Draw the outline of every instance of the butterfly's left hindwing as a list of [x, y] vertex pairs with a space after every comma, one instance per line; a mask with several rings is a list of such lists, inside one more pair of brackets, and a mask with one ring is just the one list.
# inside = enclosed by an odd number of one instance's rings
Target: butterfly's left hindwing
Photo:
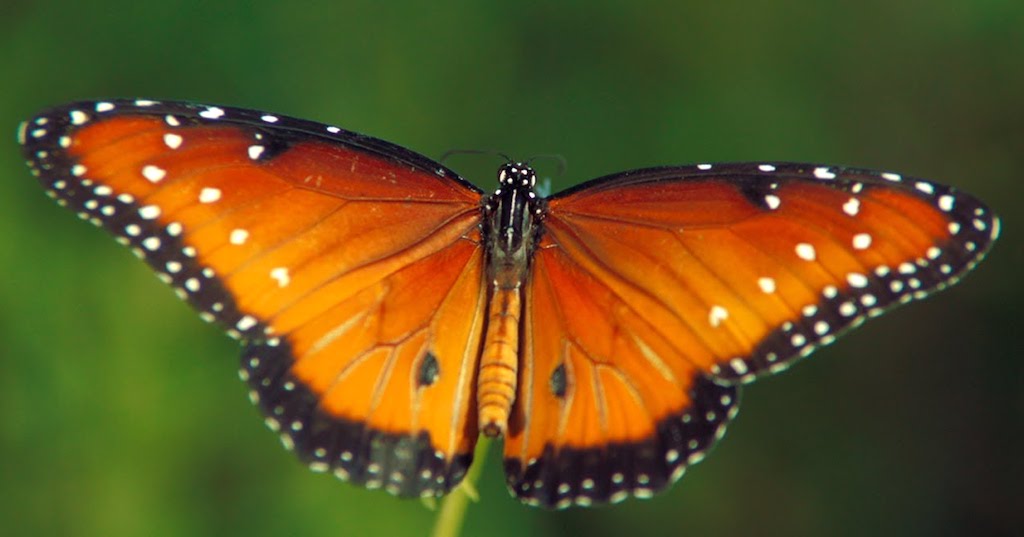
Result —
[[206, 319], [216, 321], [245, 343], [242, 370], [271, 427], [315, 469], [332, 471], [340, 477], [405, 496], [440, 495], [459, 482], [469, 464], [477, 434], [473, 393], [477, 347], [483, 325], [482, 254], [479, 232], [479, 191], [428, 159], [384, 142], [319, 124], [239, 109], [140, 100], [80, 103], [49, 110], [23, 125], [19, 134], [28, 163], [50, 195], [126, 243]]
[[532, 278], [526, 292], [525, 324], [518, 396], [505, 442], [505, 467], [510, 490], [528, 504], [554, 508], [620, 501], [630, 496], [648, 497], [680, 478], [688, 465], [698, 461], [722, 434], [738, 408], [738, 388], [717, 383], [693, 364], [684, 360], [665, 360], [673, 343], [610, 287], [558, 230], [552, 227], [535, 256]]

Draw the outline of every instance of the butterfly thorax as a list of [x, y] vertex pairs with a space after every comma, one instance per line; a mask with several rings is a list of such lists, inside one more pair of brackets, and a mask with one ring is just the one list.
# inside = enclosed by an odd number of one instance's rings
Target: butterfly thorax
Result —
[[531, 258], [539, 236], [545, 208], [543, 201], [535, 192], [536, 175], [530, 167], [521, 163], [507, 163], [499, 169], [499, 187], [484, 203], [483, 230], [487, 246], [487, 272], [489, 291], [488, 322], [479, 369], [477, 398], [480, 431], [491, 437], [501, 436], [506, 432], [508, 418], [515, 396], [517, 377], [519, 346], [519, 329], [521, 314], [521, 288], [527, 277]]
[[525, 164], [509, 162], [502, 166], [498, 171], [499, 188], [486, 199], [483, 209], [484, 213], [483, 224], [488, 246], [487, 272], [492, 286], [507, 288], [519, 286], [528, 272], [530, 258], [539, 235], [540, 223], [544, 213], [544, 201], [535, 193], [536, 176], [534, 170]]

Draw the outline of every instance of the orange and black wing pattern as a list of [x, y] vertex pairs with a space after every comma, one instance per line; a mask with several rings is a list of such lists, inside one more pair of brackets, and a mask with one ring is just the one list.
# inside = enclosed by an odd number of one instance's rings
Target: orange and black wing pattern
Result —
[[949, 187], [896, 174], [829, 166], [782, 163], [704, 165], [636, 170], [595, 180], [544, 200], [536, 192], [532, 167], [510, 162], [499, 170], [499, 188], [488, 197], [443, 166], [398, 146], [331, 126], [243, 109], [146, 100], [78, 102], [46, 111], [20, 126], [19, 139], [30, 167], [50, 196], [129, 246], [208, 321], [216, 322], [244, 344], [241, 373], [271, 427], [312, 469], [401, 496], [441, 496], [463, 480], [479, 433], [503, 437], [508, 488], [525, 503], [554, 509], [651, 496], [674, 482], [721, 438], [738, 409], [740, 384], [780, 371], [870, 317], [953, 284], [984, 257], [999, 233], [999, 221], [978, 199]]
[[484, 319], [483, 256], [479, 230], [480, 192], [448, 170], [423, 157], [391, 144], [325, 125], [235, 108], [135, 100], [72, 103], [45, 112], [20, 126], [19, 138], [30, 167], [52, 198], [109, 231], [141, 257], [207, 320], [218, 322], [245, 345], [240, 374], [248, 382], [269, 426], [315, 470], [332, 472], [340, 478], [403, 496], [443, 495], [463, 478], [477, 440], [474, 373]]
[[509, 488], [527, 503], [552, 507], [619, 501], [629, 496], [650, 496], [675, 480], [719, 438], [738, 407], [738, 385], [781, 370], [866, 319], [954, 283], [983, 257], [998, 234], [999, 220], [976, 198], [942, 185], [889, 173], [805, 164], [767, 163], [648, 169], [598, 179], [550, 198], [525, 295], [519, 390], [504, 446]]

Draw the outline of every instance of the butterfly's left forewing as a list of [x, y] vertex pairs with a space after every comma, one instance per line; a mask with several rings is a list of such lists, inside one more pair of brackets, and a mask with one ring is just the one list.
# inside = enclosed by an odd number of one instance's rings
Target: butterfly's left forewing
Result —
[[476, 360], [483, 322], [483, 258], [479, 232], [479, 192], [436, 163], [385, 142], [314, 123], [239, 109], [140, 100], [78, 103], [50, 110], [23, 125], [19, 134], [30, 165], [50, 195], [126, 243], [207, 320], [216, 321], [245, 343], [242, 371], [270, 425], [313, 469], [333, 471], [339, 477], [405, 496], [442, 494], [459, 482], [469, 464], [477, 434], [473, 396]]

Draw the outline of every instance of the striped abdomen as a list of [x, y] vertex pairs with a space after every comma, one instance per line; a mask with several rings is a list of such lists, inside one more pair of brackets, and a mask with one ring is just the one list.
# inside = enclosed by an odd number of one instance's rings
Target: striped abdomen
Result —
[[521, 311], [520, 287], [504, 288], [494, 286], [489, 305], [487, 330], [479, 368], [477, 401], [480, 431], [488, 437], [496, 437], [505, 434], [511, 407], [515, 399], [518, 370], [519, 334]]

